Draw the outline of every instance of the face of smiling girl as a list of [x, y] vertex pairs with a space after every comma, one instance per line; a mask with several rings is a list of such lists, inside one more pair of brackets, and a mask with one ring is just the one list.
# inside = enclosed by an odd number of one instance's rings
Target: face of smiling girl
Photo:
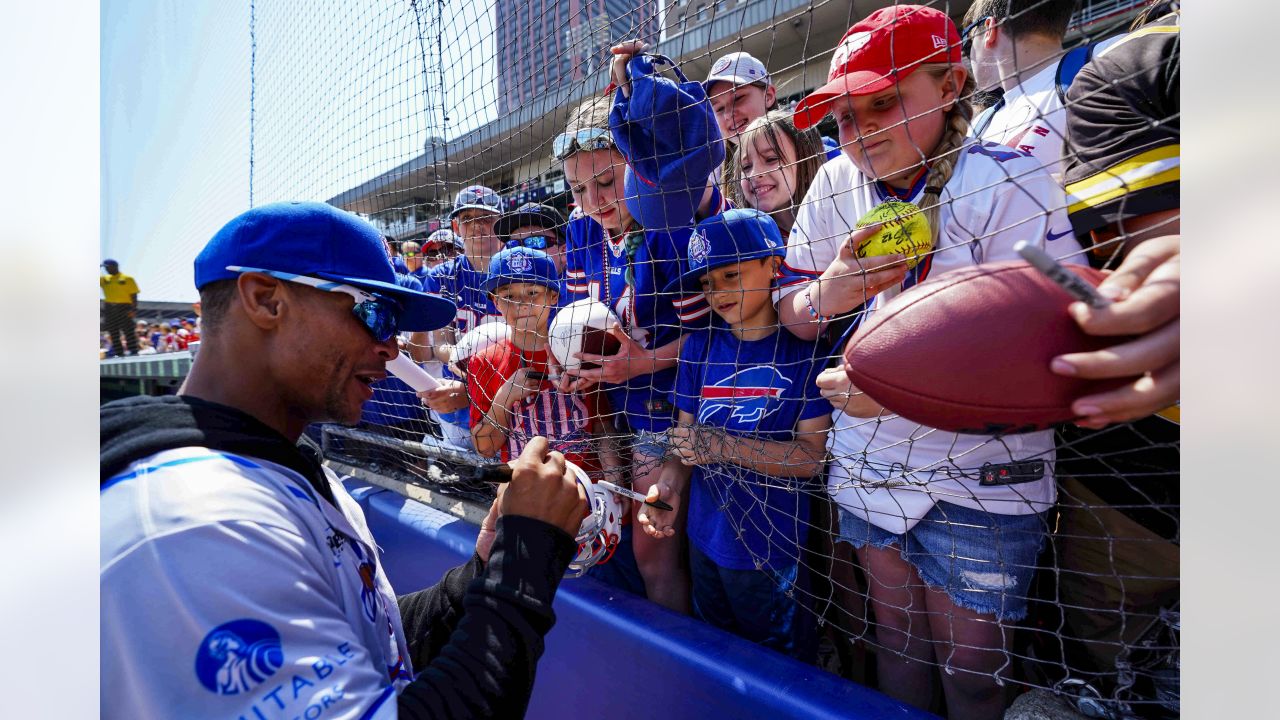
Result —
[[925, 66], [896, 85], [874, 94], [844, 96], [833, 101], [830, 110], [837, 123], [840, 141], [844, 151], [863, 173], [899, 187], [906, 187], [943, 136], [946, 113], [955, 101], [965, 78], [963, 68], [951, 68], [940, 74]]
[[743, 146], [737, 159], [741, 169], [741, 191], [752, 207], [766, 213], [789, 209], [793, 203], [793, 197], [796, 186], [796, 154], [793, 142], [784, 133], [776, 133], [777, 143], [776, 150], [764, 132], [759, 132], [752, 143]]

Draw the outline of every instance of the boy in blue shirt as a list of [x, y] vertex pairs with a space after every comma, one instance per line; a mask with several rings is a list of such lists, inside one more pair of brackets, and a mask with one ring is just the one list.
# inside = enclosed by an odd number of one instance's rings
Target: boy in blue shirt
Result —
[[[667, 290], [702, 291], [718, 319], [711, 327], [690, 333], [681, 351], [674, 396], [680, 419], [670, 433], [674, 457], [667, 460], [650, 496], [677, 504], [684, 488], [689, 487], [688, 529], [694, 613], [705, 621], [797, 658], [809, 660], [815, 648], [814, 627], [797, 596], [804, 592], [798, 563], [809, 522], [809, 481], [823, 472], [831, 410], [814, 383], [826, 360], [817, 346], [781, 330], [772, 300], [773, 285], [786, 247], [771, 217], [752, 209], [733, 209], [700, 222], [688, 241], [689, 270]], [[647, 533], [656, 537], [673, 535], [675, 513], [644, 508], [639, 518]]]

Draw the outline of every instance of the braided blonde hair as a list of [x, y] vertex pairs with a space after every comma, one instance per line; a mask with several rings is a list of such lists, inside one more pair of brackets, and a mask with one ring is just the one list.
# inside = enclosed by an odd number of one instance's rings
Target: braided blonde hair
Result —
[[[967, 137], [973, 114], [972, 97], [977, 87], [972, 74], [966, 72], [964, 81], [958, 92], [953, 105], [947, 113], [943, 137], [927, 159], [930, 164], [920, 205], [934, 235], [935, 247], [941, 227], [939, 222], [942, 190], [951, 178], [962, 147]], [[920, 66], [920, 70], [936, 78], [940, 78], [953, 72], [958, 66], [947, 64], [928, 64]]]

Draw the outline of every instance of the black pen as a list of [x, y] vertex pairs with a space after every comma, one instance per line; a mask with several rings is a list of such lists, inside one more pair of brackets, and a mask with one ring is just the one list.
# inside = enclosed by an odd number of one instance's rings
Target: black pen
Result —
[[[498, 484], [509, 482], [512, 476], [512, 469], [510, 465], [501, 463], [478, 466], [475, 478], [483, 481]], [[596, 482], [611, 492], [651, 506], [661, 510], [670, 511], [674, 509], [671, 505], [661, 500], [648, 501], [645, 496], [633, 490], [621, 487], [608, 481], [601, 480]]]

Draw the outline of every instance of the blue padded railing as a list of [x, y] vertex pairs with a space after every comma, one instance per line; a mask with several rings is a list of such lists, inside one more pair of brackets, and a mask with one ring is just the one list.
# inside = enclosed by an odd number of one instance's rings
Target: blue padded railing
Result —
[[[538, 666], [538, 677], [527, 717], [561, 720], [568, 717], [650, 720], [727, 720], [741, 718], [842, 718], [863, 719], [936, 717], [901, 704], [875, 691], [761, 647], [588, 578], [564, 581], [555, 600], [557, 623], [547, 638], [547, 649]], [[477, 527], [398, 494], [354, 482], [348, 487], [364, 509], [371, 529], [383, 551], [384, 566], [395, 589], [406, 593], [433, 584], [450, 568], [465, 561], [473, 553]]]

